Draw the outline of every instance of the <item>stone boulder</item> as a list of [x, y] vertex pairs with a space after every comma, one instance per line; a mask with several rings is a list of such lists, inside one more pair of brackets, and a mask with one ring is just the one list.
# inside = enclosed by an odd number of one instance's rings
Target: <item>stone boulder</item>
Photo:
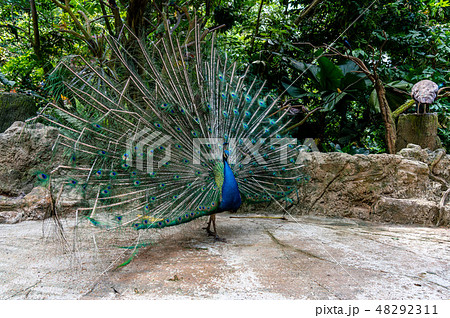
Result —
[[[22, 122], [16, 122], [3, 133], [0, 133], [0, 150], [3, 155], [0, 159], [0, 223], [15, 223], [23, 220], [42, 219], [44, 215], [51, 215], [47, 213], [51, 200], [49, 189], [38, 186], [36, 175], [38, 171], [48, 173], [63, 162], [61, 153], [54, 153], [52, 149], [57, 139], [59, 133], [58, 129], [38, 123], [34, 124], [26, 124]], [[60, 196], [58, 193], [62, 183], [67, 182], [63, 176], [53, 182], [53, 196], [59, 198], [57, 204], [58, 212], [62, 214], [68, 214], [75, 210], [75, 206], [80, 206], [82, 201], [82, 194], [72, 189], [64, 188]]]
[[0, 133], [5, 131], [8, 127], [16, 121], [22, 121], [27, 119], [36, 115], [38, 108], [37, 104], [32, 96], [16, 93], [10, 93], [0, 92]]
[[375, 203], [372, 210], [373, 217], [391, 223], [399, 223], [406, 224], [410, 223], [430, 225], [437, 223], [437, 219], [439, 216], [439, 206], [434, 202], [421, 199], [397, 199], [386, 197], [381, 197]]
[[[306, 152], [301, 154], [305, 172], [309, 180], [298, 188], [292, 197], [296, 203], [284, 205], [277, 203], [243, 206], [239, 212], [266, 211], [267, 213], [282, 212], [285, 208], [291, 214], [314, 214], [341, 217], [351, 217], [369, 221], [419, 224], [423, 225], [450, 224], [450, 196], [446, 198], [445, 194], [450, 187], [450, 156], [442, 149], [431, 151], [411, 144], [395, 155], [384, 154], [372, 155], [351, 155], [343, 153], [334, 153]], [[35, 187], [35, 172], [40, 171], [50, 171], [63, 162], [60, 155], [51, 151], [58, 135], [58, 130], [41, 124], [27, 125], [21, 122], [16, 122], [4, 133], [0, 134], [0, 150], [3, 155], [0, 159], [0, 222], [12, 223], [28, 219], [40, 219], [48, 215], [52, 200], [50, 195], [49, 188]], [[59, 215], [72, 214], [76, 211], [76, 207], [82, 206], [82, 194], [76, 189], [62, 185], [66, 181], [63, 174], [52, 183], [52, 193]]]
[[57, 129], [42, 124], [28, 125], [22, 122], [16, 122], [3, 133], [0, 133], [0, 152], [2, 155], [0, 158], [0, 195], [15, 196], [27, 194], [32, 190], [36, 180], [35, 175], [36, 171], [48, 171], [55, 162], [54, 155], [52, 151], [53, 146], [59, 133]]
[[32, 189], [32, 191], [26, 195], [12, 198], [0, 196], [0, 223], [7, 223], [11, 224], [26, 220], [43, 220], [45, 217], [50, 216], [51, 208], [51, 198], [49, 190], [47, 188], [38, 186]]

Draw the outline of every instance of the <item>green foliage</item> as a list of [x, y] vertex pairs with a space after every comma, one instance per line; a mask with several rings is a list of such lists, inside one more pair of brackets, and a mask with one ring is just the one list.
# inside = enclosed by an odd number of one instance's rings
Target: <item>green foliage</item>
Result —
[[[216, 41], [229, 59], [238, 61], [242, 68], [248, 67], [252, 76], [266, 81], [267, 90], [282, 96], [281, 102], [289, 100], [291, 104], [301, 105], [310, 111], [320, 107], [296, 132], [296, 137], [311, 137], [321, 139], [321, 150], [332, 150], [331, 143], [340, 145], [341, 149], [350, 149], [354, 146], [372, 152], [382, 152], [385, 148], [383, 139], [384, 131], [377, 99], [372, 85], [355, 64], [341, 57], [331, 56], [318, 47], [326, 43], [341, 51], [359, 57], [371, 68], [378, 60], [377, 72], [385, 84], [388, 103], [393, 111], [407, 99], [412, 84], [425, 78], [450, 86], [450, 7], [448, 0], [419, 0], [375, 1], [369, 0], [319, 1], [313, 9], [303, 16], [304, 10], [311, 4], [311, 0], [241, 0], [143, 1], [139, 0], [115, 1], [116, 7], [97, 1], [70, 1], [71, 14], [59, 6], [64, 1], [44, 0], [36, 2], [39, 22], [40, 50], [35, 47], [29, 0], [4, 0], [0, 8], [0, 79], [0, 87], [6, 90], [13, 88], [33, 91], [62, 103], [61, 96], [70, 97], [62, 82], [71, 74], [63, 74], [58, 70], [51, 72], [66, 55], [80, 55], [88, 59], [110, 78], [116, 73], [118, 80], [125, 75], [124, 70], [116, 69], [105, 41], [107, 35], [117, 37], [122, 23], [131, 22], [133, 30], [149, 41], [158, 41], [165, 33], [165, 19], [173, 32], [189, 43], [188, 29], [195, 15], [204, 28], [211, 28], [226, 24], [216, 34]], [[449, 101], [444, 99], [432, 106], [431, 110], [437, 112], [442, 127], [439, 133], [448, 150]], [[344, 49], [342, 37], [347, 37], [352, 47], [351, 51]], [[126, 36], [123, 45], [130, 47], [133, 40]], [[298, 114], [298, 122], [304, 118], [304, 114]]]
[[0, 72], [4, 74], [8, 79], [15, 82], [19, 89], [39, 91], [46, 74], [45, 73], [50, 71], [60, 57], [71, 52], [75, 52], [77, 48], [82, 47], [72, 40], [65, 37], [58, 30], [57, 25], [60, 21], [60, 13], [50, 0], [36, 2], [39, 19], [40, 43], [40, 57], [36, 54], [29, 1], [23, 0], [5, 0], [0, 7], [0, 18], [2, 26], [0, 29]]
[[[401, 90], [405, 92], [409, 92], [414, 85], [403, 80], [398, 80], [393, 82], [385, 84], [386, 98], [391, 109], [391, 110], [395, 110], [400, 106], [406, 101], [407, 97], [399, 95], [396, 90]], [[370, 94], [369, 100], [369, 104], [376, 112], [380, 113], [380, 107], [376, 91], [374, 88]]]
[[445, 98], [447, 99], [442, 99], [431, 105], [430, 111], [438, 113], [438, 119], [440, 124], [440, 128], [438, 128], [438, 135], [440, 138], [444, 147], [446, 148], [447, 153], [450, 153], [450, 98]]
[[5, 76], [5, 75], [0, 72], [0, 82], [7, 87], [9, 87], [9, 88], [14, 86], [16, 82], [8, 80]]
[[326, 112], [333, 109], [337, 104], [345, 99], [350, 100], [356, 100], [355, 96], [367, 88], [366, 82], [363, 75], [357, 72], [359, 69], [355, 63], [351, 61], [347, 61], [343, 64], [339, 65], [334, 64], [330, 59], [322, 56], [317, 61], [317, 65], [289, 59], [290, 65], [293, 69], [297, 70], [303, 78], [303, 86], [298, 87], [292, 84], [294, 82], [285, 79], [283, 85], [290, 96], [301, 99], [302, 97], [314, 98], [320, 103]]
[[360, 148], [357, 146], [353, 144], [350, 144], [342, 148], [341, 147], [339, 144], [335, 144], [331, 142], [329, 144], [330, 147], [330, 151], [345, 153], [352, 154], [350, 155], [359, 154], [367, 155], [371, 152], [369, 150], [364, 148]]

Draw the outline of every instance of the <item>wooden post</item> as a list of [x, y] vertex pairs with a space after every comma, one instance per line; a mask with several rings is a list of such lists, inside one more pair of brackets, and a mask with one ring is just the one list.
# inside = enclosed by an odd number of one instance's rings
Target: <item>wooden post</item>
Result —
[[428, 148], [432, 150], [442, 147], [441, 141], [437, 135], [438, 121], [438, 117], [436, 113], [430, 114], [403, 114], [399, 116], [397, 127], [397, 131], [396, 150], [397, 152], [406, 147], [408, 143], [416, 144], [424, 148]]

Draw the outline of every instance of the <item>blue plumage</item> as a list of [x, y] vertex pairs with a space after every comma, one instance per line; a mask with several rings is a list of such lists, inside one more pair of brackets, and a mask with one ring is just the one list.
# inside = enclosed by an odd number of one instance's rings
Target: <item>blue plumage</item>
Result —
[[343, 43], [347, 50], [348, 49], [351, 55], [352, 52], [352, 48], [350, 43], [347, 37], [344, 37], [343, 39]]
[[232, 170], [229, 165], [226, 159], [224, 159], [224, 179], [222, 189], [222, 197], [220, 203], [218, 212], [227, 211], [236, 211], [240, 207], [242, 203], [238, 185]]

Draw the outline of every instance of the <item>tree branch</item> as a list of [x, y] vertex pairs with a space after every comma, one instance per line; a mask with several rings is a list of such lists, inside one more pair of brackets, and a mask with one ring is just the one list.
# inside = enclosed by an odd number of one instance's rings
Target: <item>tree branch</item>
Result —
[[60, 31], [69, 33], [82, 39], [88, 44], [89, 48], [95, 57], [99, 57], [97, 56], [102, 53], [99, 49], [98, 45], [91, 35], [90, 24], [88, 19], [86, 15], [81, 11], [78, 12], [85, 18], [86, 28], [82, 25], [78, 18], [75, 15], [70, 6], [70, 0], [64, 0], [64, 5], [59, 1], [55, 0], [51, 0], [54, 4], [69, 14], [69, 15], [75, 24], [77, 28], [82, 32], [82, 36], [74, 31], [71, 32], [67, 30], [60, 29]]
[[64, 29], [59, 29], [60, 32], [63, 32], [68, 33], [82, 40], [86, 40], [85, 39], [83, 36], [76, 32], [72, 30]]
[[307, 115], [299, 122], [285, 129], [284, 132], [290, 131], [291, 130], [305, 123], [308, 118], [317, 111], [323, 109], [323, 107], [318, 107], [313, 110], [307, 113]]
[[322, 1], [323, 0], [313, 0], [311, 4], [304, 10], [303, 10], [299, 16], [295, 21], [294, 24], [298, 25], [301, 21], [302, 20], [307, 16], [314, 7]]
[[74, 22], [77, 28], [82, 32], [85, 39], [86, 40], [90, 40], [91, 38], [90, 34], [87, 32], [78, 19], [70, 7], [70, 0], [64, 0], [64, 4], [63, 4], [56, 0], [52, 0], [53, 3], [62, 9], [66, 12], [67, 12]]
[[415, 104], [415, 101], [411, 99], [412, 100], [409, 100], [400, 106], [393, 112], [392, 113], [392, 118], [395, 119], [401, 114]]
[[91, 27], [90, 26], [90, 22], [87, 16], [83, 11], [79, 10], [78, 13], [84, 18], [85, 22], [85, 26], [86, 30], [89, 35], [89, 37], [92, 37]]

